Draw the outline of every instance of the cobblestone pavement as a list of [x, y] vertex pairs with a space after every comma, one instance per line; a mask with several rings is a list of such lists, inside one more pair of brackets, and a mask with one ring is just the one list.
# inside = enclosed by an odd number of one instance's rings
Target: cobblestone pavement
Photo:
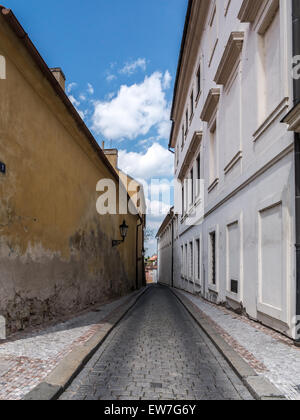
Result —
[[291, 340], [280, 334], [256, 322], [250, 320], [244, 316], [240, 316], [225, 308], [207, 302], [200, 298], [179, 290], [175, 292], [184, 296], [197, 306], [204, 316], [206, 316], [210, 322], [212, 322], [219, 333], [256, 371], [259, 375], [263, 375], [271, 381], [288, 399], [295, 400], [300, 400], [300, 350], [294, 346]]
[[224, 399], [230, 400], [252, 399], [248, 391], [223, 358], [180, 303], [168, 289], [158, 286], [154, 286], [146, 293], [113, 332], [81, 373], [74, 381], [66, 392], [61, 396], [61, 400], [161, 400], [220, 400]]
[[105, 321], [119, 308], [127, 303], [130, 299], [134, 299], [136, 292], [128, 296], [114, 301], [110, 303], [95, 306], [94, 310], [87, 311], [77, 316], [51, 326], [40, 328], [36, 328], [26, 332], [17, 334], [5, 341], [0, 342], [0, 400], [17, 400], [22, 398], [28, 393], [53, 371], [64, 357], [68, 355], [75, 347], [90, 340], [96, 332], [100, 331]]

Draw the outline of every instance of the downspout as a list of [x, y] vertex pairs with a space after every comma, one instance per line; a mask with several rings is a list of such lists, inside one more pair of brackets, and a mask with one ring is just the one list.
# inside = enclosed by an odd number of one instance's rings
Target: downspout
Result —
[[[300, 137], [299, 133], [295, 133], [294, 145], [295, 151], [295, 214], [296, 236], [296, 314], [298, 320], [300, 316]], [[293, 34], [293, 56], [300, 56], [300, 0], [292, 0]], [[300, 101], [300, 80], [293, 79], [294, 105], [297, 105]], [[296, 334], [295, 344], [300, 347], [300, 330], [298, 335]]]
[[139, 226], [140, 228], [143, 224], [142, 222], [139, 224], [137, 224], [136, 229], [136, 290], [140, 289], [139, 288], [139, 259], [140, 261], [138, 249], [139, 247]]

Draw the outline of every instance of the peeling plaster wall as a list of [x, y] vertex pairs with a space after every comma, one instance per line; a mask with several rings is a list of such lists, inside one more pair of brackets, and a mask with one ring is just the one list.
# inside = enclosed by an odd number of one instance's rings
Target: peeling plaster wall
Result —
[[33, 62], [29, 54], [0, 16], [0, 54], [6, 58], [7, 70], [7, 80], [0, 80], [0, 160], [7, 165], [7, 174], [0, 174], [0, 314], [6, 318], [9, 333], [68, 314], [74, 313], [92, 304], [125, 294], [134, 289], [136, 284], [136, 234], [137, 216], [126, 216], [126, 221], [130, 228], [126, 242], [117, 248], [112, 248], [112, 239], [119, 239], [119, 227], [125, 216], [99, 216], [96, 211], [96, 184], [102, 178], [114, 179], [112, 174], [97, 155], [45, 78]]

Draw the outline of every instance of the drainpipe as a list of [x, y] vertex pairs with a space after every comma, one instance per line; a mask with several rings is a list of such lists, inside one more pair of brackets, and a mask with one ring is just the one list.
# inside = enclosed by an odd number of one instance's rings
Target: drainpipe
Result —
[[139, 288], [139, 260], [140, 262], [139, 253], [139, 228], [144, 225], [143, 224], [142, 222], [139, 224], [137, 224], [136, 229], [136, 290], [140, 289]]
[[[300, 137], [299, 133], [295, 133], [295, 139], [294, 143], [295, 149], [295, 213], [296, 235], [296, 313], [297, 317], [300, 317]], [[300, 55], [300, 0], [292, 0], [292, 4], [293, 12], [292, 10], [293, 24], [293, 57]], [[297, 105], [300, 101], [300, 80], [294, 79], [293, 85], [294, 99], [294, 105]], [[300, 347], [300, 337], [295, 339], [295, 344]]]

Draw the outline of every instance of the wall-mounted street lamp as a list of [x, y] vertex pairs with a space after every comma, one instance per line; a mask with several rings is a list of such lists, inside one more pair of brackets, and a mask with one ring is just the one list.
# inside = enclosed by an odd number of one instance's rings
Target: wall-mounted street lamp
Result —
[[124, 220], [122, 225], [120, 225], [120, 234], [122, 238], [122, 240], [113, 240], [112, 242], [112, 246], [114, 247], [118, 246], [123, 243], [124, 243], [126, 237], [128, 232], [129, 227], [128, 226], [126, 223], [126, 221]]

